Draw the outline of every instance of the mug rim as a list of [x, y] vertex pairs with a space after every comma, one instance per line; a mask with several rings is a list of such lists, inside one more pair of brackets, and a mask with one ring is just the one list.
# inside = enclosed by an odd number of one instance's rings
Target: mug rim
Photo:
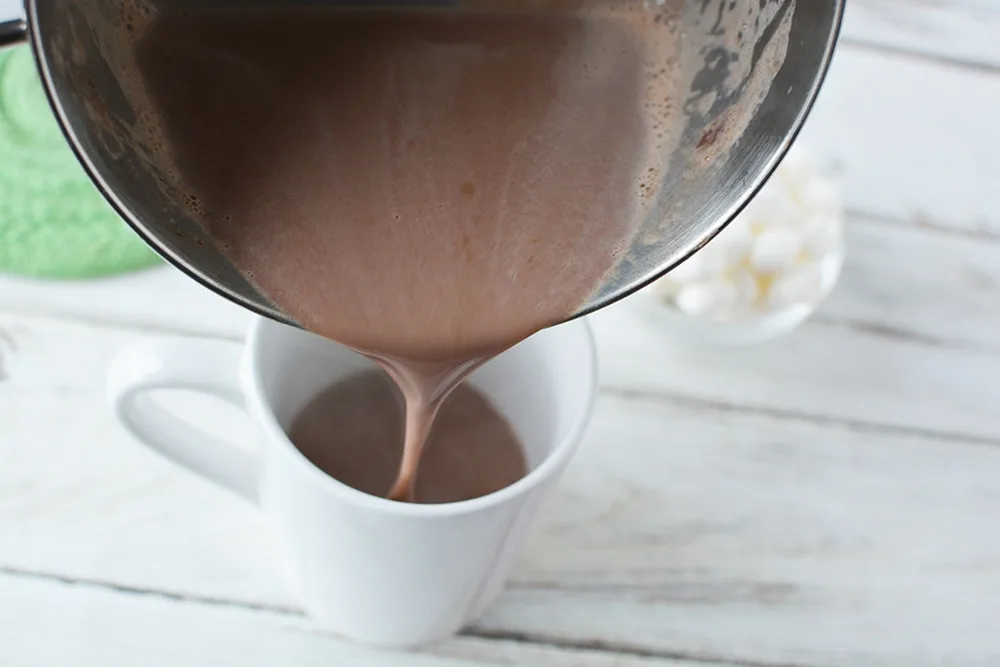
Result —
[[[304, 336], [309, 334], [303, 330], [256, 315], [246, 337], [241, 366], [241, 376], [251, 417], [259, 422], [268, 442], [273, 442], [281, 452], [303, 466], [306, 474], [319, 483], [324, 484], [343, 501], [371, 510], [394, 515], [417, 518], [451, 517], [475, 512], [502, 504], [518, 496], [526, 494], [559, 471], [577, 448], [592, 414], [597, 394], [597, 350], [594, 332], [585, 318], [577, 318], [538, 333], [555, 329], [577, 331], [583, 335], [587, 352], [586, 359], [581, 359], [587, 390], [585, 404], [572, 421], [568, 430], [556, 443], [541, 463], [515, 482], [492, 493], [466, 500], [444, 503], [427, 504], [400, 502], [366, 493], [350, 486], [321, 470], [294, 445], [264, 396], [260, 357], [264, 350], [259, 340], [267, 328], [289, 328]], [[517, 344], [521, 345], [531, 340], [533, 336]]]

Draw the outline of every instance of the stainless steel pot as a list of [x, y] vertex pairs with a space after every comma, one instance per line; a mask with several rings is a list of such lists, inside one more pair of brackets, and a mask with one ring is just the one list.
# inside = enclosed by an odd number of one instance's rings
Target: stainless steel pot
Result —
[[[844, 0], [636, 0], [648, 4], [676, 3], [678, 18], [675, 33], [683, 66], [683, 130], [669, 155], [663, 155], [661, 191], [619, 267], [578, 312], [579, 316], [612, 303], [665, 273], [707, 242], [738, 213], [775, 168], [804, 121], [821, 84], [835, 47]], [[133, 113], [118, 83], [114, 65], [96, 45], [124, 0], [25, 0], [26, 20], [0, 23], [0, 46], [29, 39], [50, 102], [69, 142], [92, 179], [121, 216], [161, 255], [192, 277], [222, 295], [262, 315], [293, 324], [231, 265], [179, 203], [169, 200], [130, 144], [109, 135], [107, 119], [128, 119]], [[317, 0], [269, 0], [287, 5], [294, 1], [316, 4]], [[214, 2], [264, 2], [268, 0], [210, 0]], [[428, 5], [448, 4], [437, 0], [426, 0]], [[193, 0], [159, 0], [163, 2], [189, 2]]]

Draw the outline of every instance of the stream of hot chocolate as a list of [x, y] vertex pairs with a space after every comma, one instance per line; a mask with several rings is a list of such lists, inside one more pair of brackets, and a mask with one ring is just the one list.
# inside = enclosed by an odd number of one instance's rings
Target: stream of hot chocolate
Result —
[[629, 11], [503, 11], [249, 10], [170, 9], [167, 3], [136, 41], [136, 56], [151, 109], [167, 140], [162, 160], [187, 195], [188, 205], [231, 261], [282, 310], [306, 328], [376, 358], [398, 384], [406, 398], [406, 440], [399, 475], [388, 496], [409, 499], [423, 444], [439, 404], [475, 367], [537, 331], [570, 317], [600, 284], [636, 231], [640, 198], [653, 167], [647, 107], [651, 84], [638, 22]]
[[432, 363], [373, 357], [399, 387], [405, 399], [405, 423], [403, 452], [396, 478], [387, 494], [388, 499], [412, 502], [414, 498], [416, 477], [423, 450], [438, 412], [444, 402], [469, 374], [489, 358], [466, 359], [461, 362]]

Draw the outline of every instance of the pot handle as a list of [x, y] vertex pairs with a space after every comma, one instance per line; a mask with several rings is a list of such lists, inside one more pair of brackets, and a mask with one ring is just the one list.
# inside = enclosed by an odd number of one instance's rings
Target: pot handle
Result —
[[21, 18], [8, 19], [0, 22], [0, 48], [16, 45], [27, 41], [27, 26], [25, 20]]

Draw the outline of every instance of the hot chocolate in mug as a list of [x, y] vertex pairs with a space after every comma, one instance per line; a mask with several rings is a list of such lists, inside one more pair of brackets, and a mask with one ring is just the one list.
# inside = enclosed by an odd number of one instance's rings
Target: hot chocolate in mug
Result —
[[[476, 618], [497, 597], [511, 561], [539, 505], [569, 461], [588, 421], [596, 392], [596, 367], [594, 339], [585, 321], [577, 320], [540, 332], [485, 364], [467, 380], [507, 419], [523, 447], [529, 473], [516, 482], [492, 494], [458, 502], [428, 505], [401, 503], [362, 493], [323, 473], [299, 451], [286, 435], [297, 415], [321, 391], [350, 376], [375, 367], [367, 358], [311, 333], [261, 318], [254, 321], [244, 345], [213, 341], [148, 340], [127, 349], [113, 362], [108, 385], [109, 398], [119, 419], [141, 441], [168, 458], [255, 503], [268, 515], [285, 557], [291, 581], [306, 610], [322, 626], [353, 640], [376, 645], [402, 647], [419, 645], [448, 636]], [[196, 391], [220, 398], [242, 408], [255, 426], [256, 442], [236, 444], [198, 430], [154, 401], [150, 393], [165, 389]]]

